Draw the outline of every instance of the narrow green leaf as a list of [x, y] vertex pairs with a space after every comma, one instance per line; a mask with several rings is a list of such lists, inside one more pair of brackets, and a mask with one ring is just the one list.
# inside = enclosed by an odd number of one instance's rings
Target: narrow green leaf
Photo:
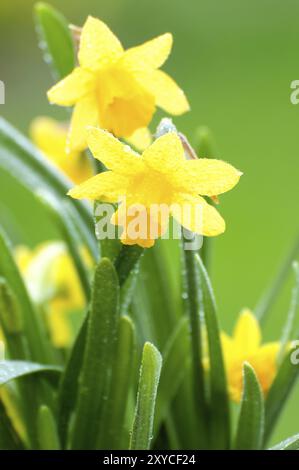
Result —
[[109, 393], [111, 373], [117, 336], [117, 328], [119, 316], [119, 288], [117, 275], [114, 267], [109, 259], [103, 258], [99, 263], [96, 269], [91, 304], [91, 310], [88, 320], [87, 335], [82, 369], [80, 375], [78, 396], [72, 432], [72, 441], [71, 448], [76, 449], [94, 449], [100, 429], [100, 424], [107, 397]]
[[267, 396], [265, 403], [265, 437], [264, 442], [267, 443], [273, 431], [284, 406], [287, 402], [290, 394], [299, 376], [299, 366], [297, 360], [295, 363], [292, 359], [292, 355], [297, 353], [293, 350], [287, 353], [279, 368], [276, 376]]
[[68, 214], [67, 206], [63, 202], [58, 205], [56, 199], [48, 192], [38, 192], [37, 197], [42, 203], [59, 230], [67, 246], [77, 271], [86, 300], [88, 301], [90, 297], [90, 277], [85, 264], [82, 258], [82, 249], [85, 248], [81, 245], [76, 232], [76, 228]]
[[[135, 353], [136, 349], [135, 329], [132, 320], [126, 316], [120, 317], [118, 341], [115, 358], [112, 371], [111, 386], [109, 395], [102, 423], [102, 431], [99, 438], [99, 446], [103, 449], [118, 449], [122, 448], [125, 436], [125, 420], [126, 406], [128, 402], [130, 387], [136, 361]], [[126, 447], [129, 445], [127, 441]]]
[[30, 192], [35, 194], [37, 189], [47, 191], [53, 194], [57, 199], [59, 205], [63, 199], [68, 202], [69, 212], [79, 231], [82, 235], [84, 243], [94, 258], [98, 259], [98, 249], [94, 233], [94, 225], [91, 211], [88, 205], [84, 202], [75, 200], [65, 196], [72, 184], [69, 180], [34, 147], [32, 143], [16, 130], [2, 118], [0, 118], [0, 148], [1, 152], [0, 169], [8, 173]]
[[286, 322], [283, 332], [281, 340], [281, 346], [278, 359], [278, 361], [280, 364], [285, 355], [289, 341], [291, 341], [294, 333], [296, 315], [298, 311], [299, 301], [299, 266], [298, 262], [294, 262], [293, 265], [295, 276], [295, 285], [292, 291], [291, 302]]
[[145, 343], [143, 350], [142, 360], [140, 370], [140, 374], [135, 415], [132, 428], [130, 447], [131, 450], [145, 450], [150, 449], [150, 445], [152, 439], [156, 397], [162, 364], [162, 358], [158, 350], [150, 343]]
[[299, 434], [297, 434], [295, 435], [290, 437], [271, 448], [268, 450], [299, 450]]
[[199, 256], [195, 255], [198, 264], [199, 274], [199, 282], [201, 290], [202, 299], [202, 304], [206, 327], [209, 353], [209, 366], [210, 389], [210, 415], [209, 419], [210, 425], [210, 438], [212, 447], [219, 449], [228, 449], [230, 444], [230, 417], [229, 400], [227, 390], [226, 374], [225, 369], [220, 338], [219, 325], [216, 309], [216, 303], [211, 283], [206, 270]]
[[243, 368], [244, 380], [244, 387], [239, 418], [234, 449], [241, 450], [258, 450], [262, 447], [264, 431], [264, 403], [263, 394], [258, 380], [254, 370], [248, 363], [245, 363]]
[[135, 266], [131, 271], [127, 279], [123, 284], [120, 293], [120, 314], [123, 315], [127, 315], [129, 311], [134, 295], [140, 270], [140, 264], [138, 261]]
[[23, 448], [22, 444], [19, 437], [16, 432], [8, 416], [2, 401], [0, 401], [0, 450], [18, 450]]
[[40, 450], [60, 450], [60, 445], [57, 430], [55, 419], [51, 411], [47, 406], [44, 405], [39, 408], [37, 420], [38, 439], [40, 444]]
[[[138, 289], [142, 290], [142, 301], [146, 303], [145, 314], [147, 314], [147, 323], [151, 325], [151, 330], [154, 337], [154, 343], [162, 350], [165, 346], [169, 338], [169, 332], [175, 329], [181, 313], [179, 310], [182, 302], [178, 302], [178, 294], [174, 289], [171, 280], [166, 258], [165, 245], [162, 241], [157, 241], [155, 245], [151, 250], [147, 250], [141, 260], [141, 264], [140, 274], [137, 283]], [[144, 321], [142, 317], [141, 321]]]
[[31, 303], [23, 281], [16, 264], [12, 253], [12, 249], [4, 233], [0, 229], [0, 275], [6, 279], [7, 283], [13, 291], [16, 298], [17, 298], [22, 310], [22, 321], [24, 328], [24, 332], [27, 339], [30, 350], [30, 355], [29, 359], [46, 363], [50, 362], [51, 356], [47, 344], [43, 335], [41, 326], [38, 320], [37, 314]]
[[30, 357], [28, 343], [24, 334], [23, 321], [20, 306], [14, 294], [11, 290], [4, 278], [0, 278], [0, 325], [4, 334], [6, 347], [9, 353], [9, 357], [12, 359], [28, 360]]
[[0, 362], [0, 386], [1, 386], [15, 379], [34, 374], [42, 374], [58, 376], [61, 372], [61, 368], [58, 366], [44, 365], [27, 361], [4, 360]]
[[137, 245], [122, 245], [121, 249], [118, 255], [115, 260], [115, 267], [118, 275], [120, 286], [122, 286], [128, 277], [130, 273], [135, 267], [144, 251], [144, 249]]
[[[110, 220], [112, 213], [117, 210], [117, 204], [109, 204], [108, 207], [112, 211], [108, 213], [107, 208], [107, 202], [104, 207], [100, 201], [95, 201], [94, 206], [94, 216], [95, 228], [96, 236], [98, 240], [101, 254], [102, 257], [108, 257], [113, 263], [121, 251], [122, 245], [121, 241], [116, 237], [116, 229], [115, 225], [111, 224]], [[97, 174], [102, 171], [96, 171]], [[100, 162], [96, 160], [96, 162]], [[103, 236], [105, 233], [105, 237]]]
[[65, 448], [67, 444], [68, 429], [71, 415], [76, 403], [78, 391], [78, 384], [79, 376], [83, 361], [86, 339], [88, 320], [88, 315], [87, 315], [79, 331], [70, 354], [65, 370], [61, 378], [58, 396], [58, 429], [61, 443], [63, 448]]
[[202, 338], [200, 316], [200, 290], [198, 266], [198, 262], [196, 257], [196, 253], [192, 250], [183, 249], [183, 268], [182, 272], [183, 286], [183, 298], [186, 315], [189, 317], [191, 336], [191, 345], [193, 396], [193, 400], [195, 404], [199, 427], [198, 434], [199, 438], [203, 440], [202, 446], [207, 447], [208, 411], [209, 413], [205, 383], [205, 377], [203, 365], [202, 344]]
[[287, 278], [290, 271], [290, 268], [293, 262], [297, 257], [299, 252], [299, 236], [297, 235], [294, 243], [282, 264], [273, 280], [265, 292], [262, 296], [254, 310], [257, 317], [260, 321], [264, 321], [267, 315], [271, 308], [274, 304]]
[[178, 389], [184, 378], [186, 373], [187, 367], [190, 361], [190, 338], [189, 323], [187, 318], [182, 318], [174, 332], [169, 339], [169, 340], [162, 355], [163, 359], [163, 366], [159, 386], [159, 392], [157, 398], [156, 410], [155, 429], [154, 435], [156, 436], [163, 421], [166, 417], [171, 407], [172, 402], [177, 393]]
[[68, 25], [68, 23], [62, 14], [48, 4], [39, 2], [35, 5], [34, 9], [36, 28], [39, 39], [39, 44], [43, 52], [45, 61], [46, 62], [51, 64], [55, 79], [59, 79], [63, 78], [71, 72], [75, 66], [75, 56], [73, 40]]

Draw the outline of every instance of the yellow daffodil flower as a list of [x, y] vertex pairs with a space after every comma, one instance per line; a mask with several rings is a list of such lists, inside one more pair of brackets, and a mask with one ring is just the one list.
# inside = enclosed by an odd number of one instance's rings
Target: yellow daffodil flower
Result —
[[[22, 246], [17, 247], [15, 253], [16, 259], [23, 276], [32, 300], [46, 309], [48, 324], [50, 334], [53, 344], [57, 347], [65, 347], [69, 345], [73, 336], [72, 326], [68, 314], [72, 312], [82, 310], [85, 306], [85, 300], [78, 276], [70, 256], [65, 246], [62, 242], [48, 242], [38, 246], [35, 250], [31, 250], [26, 247]], [[90, 259], [84, 251], [83, 256], [86, 260], [86, 264], [90, 267], [91, 263]]]
[[89, 16], [82, 29], [79, 46], [78, 57], [78, 65], [73, 72], [49, 90], [48, 95], [49, 102], [64, 106], [74, 106], [69, 136], [69, 148], [73, 150], [83, 150], [86, 146], [86, 126], [99, 126], [112, 132], [116, 137], [129, 138], [137, 129], [147, 127], [151, 120], [157, 106], [174, 115], [179, 115], [189, 110], [188, 102], [183, 92], [170, 77], [159, 69], [167, 59], [172, 47], [172, 34], [165, 34], [136, 47], [131, 48], [125, 51], [119, 40], [103, 22], [95, 18]]
[[271, 342], [262, 344], [262, 339], [260, 327], [257, 320], [250, 310], [246, 309], [241, 312], [232, 337], [230, 337], [226, 334], [222, 333], [221, 338], [230, 396], [233, 401], [238, 402], [241, 400], [243, 385], [243, 368], [244, 362], [248, 362], [255, 370], [264, 394], [266, 395], [275, 377], [277, 370], [277, 358], [280, 347], [280, 342]]
[[31, 123], [30, 134], [33, 142], [44, 154], [48, 159], [75, 183], [78, 184], [83, 181], [92, 176], [93, 173], [92, 168], [87, 156], [78, 151], [66, 152], [67, 133], [67, 127], [51, 118], [45, 117], [38, 117]]
[[[97, 175], [68, 191], [71, 197], [80, 199], [84, 198], [114, 203], [123, 201], [110, 222], [124, 227], [122, 242], [126, 244], [138, 244], [144, 247], [149, 247], [153, 245], [155, 239], [166, 232], [170, 214], [183, 226], [193, 232], [208, 236], [215, 236], [225, 231], [225, 222], [214, 207], [208, 204], [202, 196], [213, 196], [226, 192], [235, 186], [239, 180], [241, 173], [229, 164], [218, 160], [208, 159], [186, 160], [182, 144], [177, 134], [169, 133], [160, 137], [140, 155], [132, 150], [129, 146], [123, 144], [106, 131], [94, 128], [90, 128], [88, 132], [88, 144], [95, 158], [99, 159], [110, 171]], [[140, 205], [143, 209], [142, 215], [146, 231], [141, 238], [133, 239], [128, 230], [135, 211]], [[147, 230], [152, 225], [156, 225], [156, 232], [154, 236]], [[158, 206], [156, 214], [151, 208]], [[198, 218], [198, 208], [202, 212]]]

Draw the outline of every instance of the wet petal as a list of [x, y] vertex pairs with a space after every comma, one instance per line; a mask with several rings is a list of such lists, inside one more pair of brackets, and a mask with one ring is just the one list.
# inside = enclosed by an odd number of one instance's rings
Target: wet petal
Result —
[[98, 112], [95, 101], [93, 95], [91, 95], [84, 98], [78, 102], [75, 106], [73, 113], [68, 137], [67, 146], [70, 151], [75, 150], [80, 151], [84, 150], [87, 146], [87, 127], [96, 125], [98, 118]]
[[173, 216], [182, 226], [191, 231], [204, 236], [215, 236], [225, 232], [225, 222], [216, 209], [210, 205], [202, 198], [198, 196], [192, 196], [188, 194], [180, 193], [176, 193], [173, 199], [173, 203], [170, 209]]
[[125, 195], [127, 190], [127, 179], [110, 171], [108, 171], [97, 175], [89, 179], [83, 183], [71, 189], [68, 193], [72, 198], [79, 199], [85, 199], [96, 200], [114, 203], [119, 201], [121, 197]]
[[213, 196], [221, 194], [233, 188], [238, 182], [242, 173], [229, 164], [220, 160], [200, 158], [196, 160], [187, 160], [181, 173], [177, 175], [178, 181], [178, 185], [182, 185], [185, 190], [202, 195]]
[[88, 145], [94, 157], [101, 161], [107, 168], [119, 174], [128, 175], [133, 175], [142, 170], [144, 167], [143, 163], [139, 155], [131, 150], [129, 146], [124, 144], [114, 137], [108, 132], [101, 129], [94, 128], [90, 128], [87, 133]]
[[156, 105], [172, 115], [180, 115], [186, 112], [190, 109], [187, 99], [184, 93], [171, 77], [161, 70], [154, 70], [152, 71], [145, 71], [137, 73], [137, 77], [139, 81], [156, 99]]
[[122, 61], [123, 64], [133, 70], [142, 70], [145, 68], [151, 68], [156, 69], [163, 65], [167, 59], [170, 53], [172, 47], [173, 39], [171, 33], [167, 33], [148, 41], [143, 44], [136, 47], [131, 48], [125, 51]]
[[47, 94], [50, 103], [52, 103], [64, 106], [72, 106], [77, 102], [85, 95], [91, 91], [94, 87], [94, 78], [92, 74], [87, 71], [79, 67], [74, 69], [74, 71], [65, 78], [60, 81], [49, 90]]
[[184, 151], [180, 139], [176, 133], [167, 133], [155, 140], [152, 145], [143, 152], [142, 158], [148, 167], [156, 171], [169, 176], [174, 173], [174, 174], [181, 168], [184, 161]]
[[93, 70], [97, 69], [111, 63], [117, 59], [122, 55], [123, 51], [122, 45], [116, 36], [112, 32], [107, 25], [98, 19], [89, 16], [82, 29], [78, 58], [80, 65], [83, 67]]

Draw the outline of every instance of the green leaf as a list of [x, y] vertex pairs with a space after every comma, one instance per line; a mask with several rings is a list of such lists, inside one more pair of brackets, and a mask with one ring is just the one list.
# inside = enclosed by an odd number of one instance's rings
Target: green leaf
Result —
[[55, 79], [59, 79], [63, 78], [71, 72], [75, 66], [75, 54], [73, 40], [68, 25], [68, 23], [62, 14], [48, 4], [38, 2], [34, 8], [34, 13], [37, 31], [39, 39], [39, 44], [43, 52], [45, 62], [51, 64]]
[[39, 408], [37, 420], [38, 439], [40, 444], [40, 450], [60, 450], [60, 446], [55, 419], [49, 407], [44, 405]]
[[58, 396], [58, 430], [63, 449], [66, 447], [70, 417], [76, 403], [78, 391], [78, 380], [83, 361], [85, 346], [88, 321], [88, 315], [87, 315], [79, 331], [70, 354], [65, 370], [61, 378]]
[[248, 363], [245, 363], [243, 368], [244, 380], [244, 387], [239, 418], [234, 448], [238, 450], [258, 450], [262, 447], [264, 431], [264, 403], [263, 394], [258, 380], [254, 370]]
[[295, 325], [296, 315], [298, 311], [299, 301], [299, 266], [298, 262], [294, 262], [293, 265], [295, 276], [295, 285], [292, 291], [291, 302], [286, 322], [283, 332], [281, 340], [281, 346], [278, 359], [278, 361], [280, 364], [285, 355], [289, 341], [291, 341], [294, 334], [294, 329]]
[[143, 308], [146, 319], [137, 310], [136, 314], [141, 322], [149, 324], [150, 330], [146, 340], [150, 340], [152, 338], [154, 343], [162, 350], [165, 346], [169, 338], [169, 332], [174, 330], [180, 317], [181, 312], [177, 310], [181, 307], [181, 302], [177, 302], [178, 294], [174, 289], [171, 281], [168, 264], [166, 259], [165, 244], [161, 241], [157, 241], [155, 245], [152, 249], [146, 251], [141, 260], [141, 265], [140, 274], [137, 283], [137, 289], [141, 291], [141, 302], [144, 306]]
[[299, 236], [297, 235], [294, 243], [282, 264], [279, 269], [275, 277], [268, 288], [262, 296], [254, 310], [257, 317], [259, 321], [264, 321], [268, 313], [271, 309], [275, 302], [287, 278], [290, 271], [290, 268], [295, 258], [297, 258], [299, 250]]
[[206, 447], [208, 438], [207, 432], [208, 426], [208, 415], [209, 411], [206, 393], [204, 367], [203, 369], [202, 338], [200, 316], [200, 290], [198, 264], [196, 254], [193, 250], [183, 249], [183, 268], [182, 272], [183, 286], [183, 296], [185, 312], [189, 319], [191, 335], [191, 358], [193, 396], [198, 422], [198, 437], [203, 440], [202, 447]]
[[271, 448], [268, 450], [299, 450], [299, 434], [297, 434], [295, 435], [290, 437]]
[[189, 323], [187, 318], [182, 318], [174, 332], [169, 339], [169, 340], [162, 355], [163, 359], [163, 366], [159, 386], [159, 392], [157, 397], [155, 427], [155, 436], [156, 436], [163, 421], [166, 417], [171, 407], [172, 402], [177, 393], [179, 387], [183, 380], [186, 373], [187, 367], [190, 361], [190, 338]]
[[122, 286], [127, 279], [130, 273], [135, 267], [144, 251], [144, 249], [137, 245], [122, 245], [121, 249], [115, 260], [115, 267], [118, 275], [120, 286]]
[[27, 358], [36, 361], [41, 361], [45, 363], [51, 362], [51, 353], [43, 336], [42, 329], [38, 321], [37, 314], [32, 305], [12, 253], [12, 249], [4, 233], [0, 229], [0, 275], [4, 277], [11, 290], [13, 290], [15, 296], [18, 300], [18, 302], [21, 307], [23, 328], [30, 350], [30, 356]]
[[68, 247], [69, 253], [73, 261], [77, 271], [86, 300], [88, 301], [90, 297], [90, 278], [85, 264], [82, 259], [82, 253], [83, 245], [80, 246], [80, 241], [77, 236], [76, 229], [70, 216], [69, 216], [67, 207], [63, 201], [58, 206], [57, 200], [55, 200], [49, 192], [40, 192], [37, 194], [38, 200], [42, 203], [59, 230], [63, 239]]
[[227, 390], [226, 376], [222, 351], [219, 328], [219, 324], [216, 309], [216, 304], [212, 287], [206, 270], [199, 256], [196, 255], [199, 272], [199, 282], [201, 290], [202, 299], [202, 304], [206, 327], [209, 353], [210, 403], [210, 433], [211, 445], [217, 449], [228, 449], [230, 444], [230, 417], [229, 400]]
[[[114, 262], [120, 252], [123, 245], [120, 240], [116, 236], [116, 229], [115, 225], [111, 224], [110, 220], [111, 214], [117, 210], [117, 204], [108, 204], [110, 211], [108, 214], [107, 207], [107, 202], [104, 207], [101, 201], [94, 201], [94, 218], [96, 234], [99, 244], [100, 251], [102, 257], [106, 257]], [[100, 171], [96, 171], [96, 173], [100, 173], [102, 169]], [[101, 162], [95, 160], [99, 163]], [[102, 236], [105, 234], [105, 237]]]
[[140, 264], [138, 261], [135, 266], [131, 271], [127, 279], [123, 284], [120, 293], [120, 315], [124, 315], [128, 314], [135, 292], [139, 273], [140, 271]]
[[130, 450], [145, 450], [150, 449], [150, 444], [152, 439], [155, 408], [156, 397], [162, 364], [162, 358], [158, 350], [150, 343], [145, 343], [143, 350], [139, 381], [136, 407], [132, 430], [130, 445]]
[[82, 369], [80, 374], [78, 395], [72, 432], [72, 441], [71, 448], [76, 449], [95, 449], [106, 400], [109, 393], [111, 373], [117, 337], [117, 328], [119, 316], [119, 287], [117, 275], [114, 267], [109, 259], [103, 258], [99, 263], [96, 269], [91, 304], [91, 310], [88, 320], [87, 335]]
[[6, 360], [0, 362], [0, 386], [8, 383], [12, 380], [20, 378], [26, 376], [34, 374], [41, 374], [52, 375], [56, 376], [61, 373], [61, 368], [58, 366], [44, 365], [27, 361], [22, 361]]
[[22, 444], [19, 437], [16, 432], [8, 416], [4, 406], [0, 400], [0, 450], [15, 450], [22, 449]]
[[4, 334], [6, 347], [9, 353], [10, 358], [26, 360], [30, 358], [28, 343], [24, 335], [23, 322], [20, 306], [14, 294], [11, 290], [4, 278], [0, 278], [0, 325]]
[[[136, 361], [135, 329], [132, 320], [126, 316], [120, 317], [119, 327], [119, 331], [117, 347], [112, 372], [111, 385], [103, 420], [101, 424], [102, 430], [99, 440], [99, 444], [102, 449], [118, 449], [122, 448], [125, 438], [125, 418], [126, 406], [128, 402], [130, 387]], [[126, 448], [129, 445], [127, 441]]]
[[278, 370], [277, 374], [267, 396], [265, 403], [265, 435], [264, 442], [266, 443], [269, 439], [273, 431], [284, 406], [287, 402], [290, 394], [299, 376], [299, 365], [292, 363], [292, 355], [294, 352], [293, 350], [286, 355]]
[[47, 191], [57, 199], [57, 203], [60, 205], [62, 200], [67, 201], [68, 207], [68, 212], [79, 231], [82, 237], [82, 240], [94, 258], [98, 259], [98, 249], [94, 233], [94, 225], [91, 211], [88, 205], [81, 201], [77, 201], [65, 195], [73, 184], [34, 147], [32, 143], [16, 130], [2, 118], [0, 118], [0, 149], [1, 153], [0, 164], [0, 169], [11, 175], [20, 184], [33, 194], [36, 194], [37, 187], [41, 191]]

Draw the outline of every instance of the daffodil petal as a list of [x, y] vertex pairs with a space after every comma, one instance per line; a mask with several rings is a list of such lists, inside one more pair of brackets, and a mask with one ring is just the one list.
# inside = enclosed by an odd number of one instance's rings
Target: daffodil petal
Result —
[[114, 203], [119, 202], [121, 197], [125, 196], [127, 189], [127, 179], [110, 171], [108, 171], [99, 174], [76, 186], [69, 191], [68, 195], [76, 199], [85, 199], [96, 200]]
[[223, 219], [215, 208], [207, 203], [202, 197], [181, 193], [177, 193], [173, 198], [173, 202], [170, 209], [172, 215], [182, 226], [191, 231], [204, 236], [215, 236], [225, 232], [225, 223]]
[[67, 175], [74, 183], [78, 184], [92, 176], [92, 168], [87, 156], [79, 152], [74, 151], [69, 154], [66, 153], [67, 131], [67, 127], [55, 120], [47, 117], [38, 117], [32, 123], [30, 129], [31, 138], [35, 144], [53, 164]]
[[110, 222], [115, 225], [119, 225], [123, 227], [123, 231], [121, 238], [122, 243], [130, 245], [136, 244], [145, 248], [148, 248], [154, 245], [155, 240], [163, 235], [167, 229], [169, 221], [169, 211], [161, 210], [158, 207], [156, 211], [145, 209], [143, 205], [135, 204], [129, 204], [127, 200], [125, 205], [123, 202], [118, 209], [113, 215]]
[[150, 146], [152, 142], [152, 136], [150, 130], [147, 128], [140, 128], [135, 131], [129, 138], [125, 138], [127, 142], [134, 147], [139, 151], [143, 151], [144, 150]]
[[89, 72], [81, 68], [78, 67], [73, 70], [73, 72], [66, 77], [60, 81], [49, 90], [47, 94], [48, 100], [52, 103], [64, 106], [72, 106], [84, 96], [88, 93], [93, 85], [94, 78]]
[[244, 309], [241, 313], [235, 328], [233, 337], [234, 337], [235, 346], [237, 354], [245, 355], [250, 355], [255, 353], [258, 349], [260, 345], [261, 341], [261, 333], [259, 324], [256, 318], [252, 312], [248, 309]]
[[87, 127], [96, 125], [98, 118], [98, 113], [97, 109], [96, 104], [92, 95], [89, 95], [78, 102], [75, 106], [72, 117], [71, 122], [68, 138], [67, 145], [69, 151], [75, 150], [80, 151], [84, 150], [87, 146]]
[[114, 137], [109, 132], [96, 128], [89, 128], [87, 134], [88, 145], [94, 157], [99, 160], [109, 169], [119, 174], [126, 175], [134, 175], [143, 169], [144, 165], [139, 155], [132, 150], [129, 146], [124, 144]]
[[136, 77], [139, 81], [156, 99], [156, 105], [172, 115], [180, 115], [190, 110], [190, 107], [186, 97], [183, 91], [175, 82], [171, 77], [161, 70], [145, 70], [136, 73]]
[[167, 33], [148, 41], [143, 44], [126, 50], [122, 59], [122, 63], [130, 68], [134, 70], [141, 70], [145, 68], [151, 68], [156, 69], [163, 65], [167, 59], [171, 51], [173, 40], [171, 33]]
[[270, 342], [272, 343], [267, 343], [260, 347], [257, 353], [249, 361], [255, 370], [265, 396], [270, 388], [277, 372], [277, 359], [280, 346], [280, 342]]
[[62, 123], [48, 117], [38, 117], [33, 120], [30, 126], [30, 134], [31, 138], [34, 143], [40, 150], [46, 154], [51, 154], [64, 153], [65, 157], [66, 140], [67, 136], [67, 127], [64, 127]]
[[105, 23], [89, 15], [82, 29], [78, 57], [79, 62], [81, 66], [91, 70], [95, 70], [106, 65], [119, 58], [123, 53], [123, 48], [119, 40], [112, 32]]
[[167, 133], [155, 140], [152, 145], [143, 151], [142, 159], [146, 164], [150, 168], [164, 174], [170, 175], [177, 172], [181, 168], [184, 161], [184, 152], [181, 141], [177, 134], [173, 133]]
[[72, 337], [71, 324], [70, 320], [67, 317], [66, 312], [62, 311], [59, 305], [59, 301], [51, 301], [50, 310], [48, 316], [48, 326], [50, 331], [50, 335], [53, 343], [55, 347], [60, 348], [65, 348], [70, 345]]
[[232, 338], [224, 332], [221, 332], [221, 336], [220, 336], [223, 352], [224, 357], [225, 361], [231, 359], [229, 358], [233, 355], [234, 349], [234, 344]]
[[102, 128], [103, 127], [111, 131], [115, 136], [127, 138], [138, 128], [147, 126], [151, 120], [155, 110], [155, 102], [153, 96], [145, 90], [141, 88], [135, 87], [134, 93], [132, 96], [128, 95], [127, 97], [116, 97], [106, 108], [101, 115]]
[[242, 173], [229, 164], [220, 160], [201, 158], [196, 160], [187, 160], [180, 174], [177, 175], [178, 183], [183, 189], [188, 188], [188, 191], [197, 193], [201, 195], [212, 196], [218, 195], [230, 190], [237, 184]]

